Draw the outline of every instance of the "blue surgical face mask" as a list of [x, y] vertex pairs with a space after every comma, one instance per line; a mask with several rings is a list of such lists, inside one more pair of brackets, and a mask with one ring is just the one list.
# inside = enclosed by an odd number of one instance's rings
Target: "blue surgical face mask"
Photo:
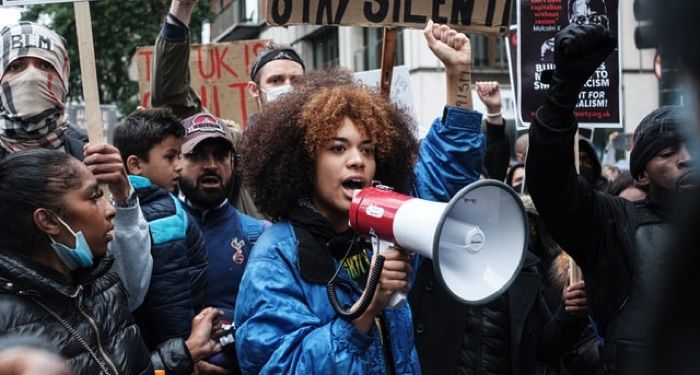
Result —
[[261, 91], [265, 93], [267, 99], [266, 99], [268, 103], [275, 101], [281, 95], [286, 94], [292, 91], [293, 87], [290, 85], [285, 85], [281, 86], [277, 86], [272, 88], [266, 89], [261, 89]]
[[75, 248], [71, 248], [54, 240], [52, 236], [48, 235], [51, 241], [51, 245], [54, 250], [63, 263], [68, 267], [70, 271], [74, 271], [80, 268], [85, 268], [91, 266], [93, 263], [93, 255], [89, 246], [86, 241], [84, 236], [81, 231], [75, 232], [59, 217], [56, 214], [55, 216], [70, 232], [75, 238]]

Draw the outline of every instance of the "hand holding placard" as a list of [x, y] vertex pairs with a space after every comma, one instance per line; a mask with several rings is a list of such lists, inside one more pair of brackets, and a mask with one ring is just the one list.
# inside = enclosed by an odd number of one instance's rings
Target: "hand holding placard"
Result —
[[[170, 13], [186, 25], [189, 26], [191, 20], [191, 16], [194, 8], [198, 0], [173, 0], [170, 9]], [[173, 22], [167, 16], [166, 18], [166, 22]]]

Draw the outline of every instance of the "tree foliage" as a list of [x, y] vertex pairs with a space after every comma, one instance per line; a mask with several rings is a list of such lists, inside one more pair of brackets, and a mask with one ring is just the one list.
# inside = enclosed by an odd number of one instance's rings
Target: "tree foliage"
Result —
[[[90, 2], [96, 66], [101, 104], [116, 103], [122, 113], [128, 114], [138, 106], [138, 83], [130, 81], [128, 77], [128, 68], [132, 57], [138, 47], [153, 45], [170, 6], [170, 0], [103, 0]], [[70, 58], [71, 68], [69, 99], [82, 99], [82, 89], [76, 28], [72, 3], [32, 5], [22, 14], [22, 19], [41, 23], [51, 28], [66, 39]], [[209, 18], [208, 1], [199, 1], [192, 18], [191, 31], [192, 42], [197, 42], [201, 32], [202, 21]]]

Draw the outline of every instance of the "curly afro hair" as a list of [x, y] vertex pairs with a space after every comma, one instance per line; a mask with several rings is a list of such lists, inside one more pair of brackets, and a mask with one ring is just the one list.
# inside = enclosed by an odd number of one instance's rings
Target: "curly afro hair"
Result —
[[253, 126], [246, 130], [242, 144], [241, 166], [243, 182], [252, 192], [256, 206], [273, 220], [286, 219], [298, 200], [311, 195], [317, 150], [333, 138], [345, 117], [349, 118], [361, 132], [371, 138], [375, 151], [376, 171], [374, 179], [407, 194], [414, 179], [412, 169], [417, 156], [418, 143], [413, 134], [415, 125], [411, 117], [372, 89], [354, 82], [352, 75], [349, 71], [336, 68], [325, 72], [311, 72], [306, 75], [304, 82], [295, 87], [294, 91], [267, 105], [258, 115]]

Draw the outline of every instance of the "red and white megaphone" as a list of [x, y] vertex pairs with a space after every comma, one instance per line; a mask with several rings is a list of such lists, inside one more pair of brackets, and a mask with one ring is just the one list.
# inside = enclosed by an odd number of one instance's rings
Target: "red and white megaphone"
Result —
[[[483, 180], [471, 184], [461, 190], [447, 203], [432, 202], [400, 194], [384, 186], [371, 187], [360, 190], [354, 195], [349, 212], [351, 228], [357, 233], [371, 235], [384, 241], [384, 246], [391, 242], [433, 260], [434, 272], [441, 284], [459, 301], [470, 304], [483, 304], [497, 297], [509, 287], [519, 270], [527, 244], [528, 228], [526, 215], [522, 202], [513, 190], [503, 183], [493, 180]], [[390, 304], [394, 305], [406, 298], [397, 293]]]

